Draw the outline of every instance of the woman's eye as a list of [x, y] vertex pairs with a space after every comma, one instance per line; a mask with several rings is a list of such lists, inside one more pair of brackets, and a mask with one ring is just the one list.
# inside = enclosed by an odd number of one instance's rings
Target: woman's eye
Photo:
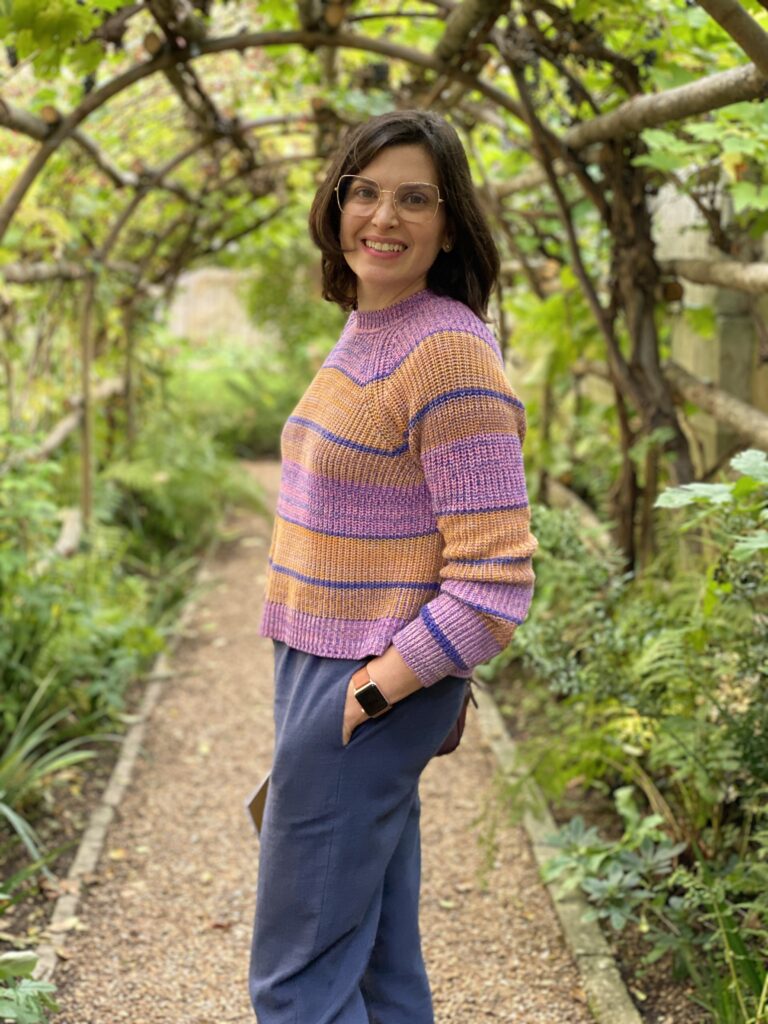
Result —
[[375, 199], [376, 195], [375, 191], [369, 186], [357, 186], [352, 190], [352, 195], [355, 199], [364, 200], [370, 200]]
[[405, 194], [400, 201], [407, 206], [417, 206], [422, 205], [428, 202], [427, 198], [423, 193], [417, 192], [410, 192]]

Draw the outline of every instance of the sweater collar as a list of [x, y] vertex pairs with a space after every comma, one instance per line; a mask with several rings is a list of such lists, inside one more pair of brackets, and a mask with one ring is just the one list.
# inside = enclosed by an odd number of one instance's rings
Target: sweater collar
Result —
[[354, 310], [350, 315], [349, 325], [356, 331], [374, 331], [388, 328], [415, 314], [434, 296], [428, 287], [383, 309], [364, 311]]

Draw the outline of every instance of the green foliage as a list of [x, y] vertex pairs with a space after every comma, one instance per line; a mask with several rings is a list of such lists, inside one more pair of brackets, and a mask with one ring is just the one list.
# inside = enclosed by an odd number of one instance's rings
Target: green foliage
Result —
[[95, 69], [103, 53], [101, 45], [86, 42], [87, 38], [101, 23], [105, 14], [116, 10], [122, 6], [122, 0], [99, 0], [98, 6], [80, 3], [75, 0], [49, 0], [45, 4], [35, 0], [5, 0], [0, 6], [0, 33], [6, 42], [13, 44], [21, 58], [32, 57], [37, 71], [43, 78], [57, 74], [66, 56], [77, 71], [87, 73]]
[[58, 1007], [53, 998], [55, 986], [51, 983], [34, 980], [32, 976], [37, 962], [36, 956], [30, 952], [8, 952], [0, 955], [0, 1018], [4, 1021], [20, 1024], [43, 1024], [50, 1019], [48, 1013], [57, 1011]]
[[656, 128], [643, 130], [642, 137], [648, 151], [635, 158], [635, 163], [666, 174], [673, 173], [683, 180], [685, 188], [690, 191], [700, 186], [702, 175], [722, 174], [736, 214], [747, 227], [755, 215], [768, 211], [768, 182], [763, 171], [768, 157], [768, 114], [761, 103], [744, 102], [731, 105], [709, 115], [705, 121], [686, 123], [684, 129], [675, 130]]
[[[319, 356], [324, 355], [338, 336], [345, 317], [336, 306], [321, 299], [317, 279], [317, 255], [308, 241], [303, 219], [292, 218], [281, 222], [275, 229], [266, 232], [261, 240], [259, 271], [249, 288], [247, 299], [250, 313], [256, 323], [272, 331], [279, 350], [291, 361], [285, 369], [306, 374]], [[308, 199], [312, 182], [302, 175], [296, 183], [306, 187]]]
[[[278, 454], [281, 428], [297, 402], [312, 372], [307, 359], [302, 353], [312, 345], [303, 346], [297, 339], [295, 357], [273, 342], [270, 334], [258, 345], [230, 344], [204, 349], [196, 347], [192, 359], [179, 354], [169, 386], [170, 398], [177, 408], [195, 409], [195, 424], [215, 441], [221, 450], [247, 458]], [[273, 326], [264, 319], [268, 331]]]
[[[747, 450], [731, 461], [734, 477], [724, 482], [671, 489], [659, 496], [659, 509], [678, 518], [662, 558], [636, 579], [621, 575], [616, 553], [596, 547], [571, 515], [537, 508], [534, 519], [542, 550], [537, 562], [538, 590], [531, 618], [498, 666], [516, 657], [538, 678], [546, 681], [556, 701], [549, 706], [546, 729], [524, 745], [542, 783], [556, 797], [574, 776], [601, 791], [612, 790], [624, 825], [622, 838], [610, 842], [577, 819], [563, 830], [557, 842], [563, 852], [550, 864], [549, 877], [567, 877], [569, 886], [580, 886], [594, 905], [594, 914], [619, 928], [633, 921], [650, 940], [652, 958], [669, 951], [692, 977], [701, 1001], [718, 1021], [749, 1021], [758, 1012], [764, 984], [763, 959], [768, 951], [768, 834], [764, 799], [768, 788], [768, 559], [761, 542], [768, 505], [768, 461], [763, 453]], [[641, 794], [647, 810], [641, 813], [635, 803]]]
[[160, 644], [159, 636], [145, 620], [149, 597], [146, 582], [120, 569], [127, 542], [106, 528], [94, 530], [91, 547], [66, 560], [54, 557], [51, 551], [59, 529], [59, 510], [53, 499], [58, 472], [55, 464], [32, 465], [6, 475], [0, 488], [0, 717], [0, 750], [11, 738], [43, 679], [51, 680], [44, 693], [51, 715], [66, 709], [80, 715], [80, 727], [87, 730], [95, 713], [116, 709], [117, 695]]
[[580, 887], [594, 906], [587, 919], [606, 919], [615, 930], [622, 930], [630, 921], [643, 922], [652, 909], [664, 904], [666, 893], [661, 881], [670, 877], [677, 858], [686, 847], [685, 843], [672, 843], [662, 828], [664, 821], [660, 814], [641, 816], [636, 805], [633, 787], [624, 786], [613, 793], [617, 811], [624, 823], [624, 832], [618, 841], [602, 839], [596, 827], [586, 827], [581, 816], [576, 816], [548, 841], [563, 852], [548, 861], [543, 872], [544, 880], [549, 882], [564, 878], [560, 895], [565, 895]]
[[511, 349], [526, 369], [519, 374], [514, 368], [511, 375], [512, 383], [525, 400], [529, 426], [526, 444], [527, 460], [535, 494], [536, 476], [544, 472], [567, 483], [595, 507], [600, 508], [610, 488], [618, 463], [615, 434], [612, 422], [614, 397], [606, 388], [574, 383], [573, 368], [580, 361], [600, 358], [601, 339], [574, 275], [568, 268], [561, 270], [558, 290], [543, 300], [528, 292], [512, 292], [504, 304], [512, 320]]
[[53, 776], [94, 756], [92, 751], [82, 749], [83, 739], [75, 738], [60, 742], [50, 742], [57, 728], [68, 714], [68, 708], [50, 714], [45, 702], [51, 691], [50, 680], [44, 679], [30, 698], [8, 740], [0, 751], [0, 814], [17, 834], [33, 859], [38, 861], [41, 856], [34, 830], [19, 812], [32, 798], [36, 797]]
[[[46, 870], [33, 824], [41, 801], [59, 774], [93, 755], [92, 744], [105, 740], [104, 729], [119, 728], [125, 690], [162, 647], [165, 621], [186, 592], [199, 555], [215, 534], [216, 525], [228, 505], [238, 502], [261, 508], [260, 494], [251, 480], [229, 457], [188, 394], [160, 375], [164, 387], [144, 408], [142, 432], [132, 457], [113, 461], [100, 476], [97, 489], [96, 520], [82, 548], [69, 558], [57, 557], [52, 550], [60, 529], [63, 463], [26, 463], [2, 477], [0, 492], [0, 818], [22, 841], [30, 858]], [[201, 364], [197, 374], [204, 379], [207, 367]]]
[[195, 552], [213, 536], [217, 522], [226, 506], [233, 503], [250, 503], [252, 507], [262, 508], [258, 489], [231, 460], [211, 436], [199, 430], [198, 424], [169, 410], [159, 410], [139, 441], [132, 458], [114, 461], [105, 469], [104, 480], [117, 486], [119, 493], [118, 517], [131, 527], [131, 550], [138, 555], [145, 548], [176, 552], [176, 556]]

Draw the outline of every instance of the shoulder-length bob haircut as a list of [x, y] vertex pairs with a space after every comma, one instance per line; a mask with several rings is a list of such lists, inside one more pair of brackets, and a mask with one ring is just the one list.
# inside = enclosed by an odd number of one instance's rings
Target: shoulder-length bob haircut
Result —
[[440, 251], [428, 273], [427, 285], [433, 292], [461, 300], [481, 318], [486, 319], [489, 296], [498, 279], [500, 264], [498, 251], [476, 195], [466, 155], [456, 130], [443, 118], [431, 112], [419, 110], [403, 110], [379, 115], [350, 130], [343, 139], [315, 196], [309, 216], [310, 236], [322, 253], [323, 297], [349, 311], [356, 306], [356, 281], [340, 245], [340, 212], [334, 191], [341, 175], [360, 173], [384, 148], [403, 145], [421, 145], [428, 151], [436, 167], [440, 194], [444, 200], [447, 226], [454, 243], [450, 252]]

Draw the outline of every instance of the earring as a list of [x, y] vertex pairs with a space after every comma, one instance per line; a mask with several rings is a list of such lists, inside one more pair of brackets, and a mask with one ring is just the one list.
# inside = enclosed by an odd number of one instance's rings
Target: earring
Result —
[[453, 247], [451, 243], [447, 242], [442, 245], [442, 250], [446, 253], [450, 252], [451, 251]]

